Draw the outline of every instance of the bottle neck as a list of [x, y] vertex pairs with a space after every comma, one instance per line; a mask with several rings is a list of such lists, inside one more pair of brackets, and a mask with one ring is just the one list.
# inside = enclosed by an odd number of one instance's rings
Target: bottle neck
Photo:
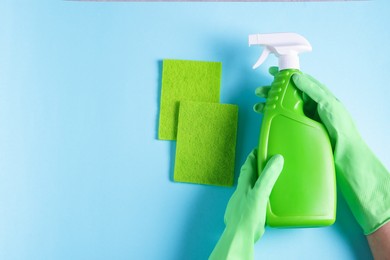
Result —
[[299, 58], [297, 54], [291, 54], [287, 55], [281, 55], [277, 58], [279, 58], [279, 70], [290, 69], [300, 69], [299, 60]]

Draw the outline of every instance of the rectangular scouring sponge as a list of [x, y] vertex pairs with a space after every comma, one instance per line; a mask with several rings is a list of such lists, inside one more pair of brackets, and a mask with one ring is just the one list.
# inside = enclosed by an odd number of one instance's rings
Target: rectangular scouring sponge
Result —
[[178, 120], [179, 102], [183, 100], [207, 102], [213, 102], [218, 103], [220, 98], [220, 87], [222, 64], [218, 62], [192, 61], [184, 60], [171, 60], [167, 59], [163, 60], [162, 83], [159, 123], [158, 138], [164, 140], [176, 140]]
[[238, 106], [234, 105], [213, 103], [182, 101], [180, 105], [178, 125], [177, 141], [174, 174], [174, 180], [178, 182], [185, 182], [216, 185], [223, 186], [232, 186], [234, 179], [234, 169], [238, 116]]

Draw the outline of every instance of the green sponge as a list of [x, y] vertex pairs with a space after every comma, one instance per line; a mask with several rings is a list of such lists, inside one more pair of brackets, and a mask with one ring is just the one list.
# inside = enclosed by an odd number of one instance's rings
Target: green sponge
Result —
[[234, 167], [238, 117], [238, 106], [234, 105], [213, 103], [182, 101], [180, 106], [175, 165], [174, 172], [174, 180], [180, 182], [186, 182], [204, 184], [209, 184], [223, 186], [232, 186], [234, 179]]
[[220, 95], [220, 83], [222, 66], [220, 62], [189, 61], [183, 60], [163, 60], [162, 83], [158, 138], [165, 140], [176, 140], [178, 120], [179, 102], [183, 100], [211, 102], [219, 103]]

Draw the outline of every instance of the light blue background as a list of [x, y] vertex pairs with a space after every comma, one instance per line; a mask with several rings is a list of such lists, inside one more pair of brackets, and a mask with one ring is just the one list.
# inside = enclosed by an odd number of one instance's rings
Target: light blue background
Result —
[[[271, 83], [267, 67], [277, 63], [273, 56], [257, 72], [250, 69], [261, 53], [260, 48], [247, 46], [247, 35], [253, 33], [293, 31], [304, 35], [313, 45], [313, 53], [301, 55], [302, 69], [324, 82], [347, 107], [366, 141], [386, 166], [390, 169], [389, 104], [390, 38], [389, 22], [390, 4], [384, 1], [312, 3], [107, 3], [52, 1], [38, 3], [13, 1], [1, 1], [0, 9], [0, 259], [206, 259], [224, 229], [223, 218], [225, 208], [234, 188], [172, 183], [175, 143], [156, 139], [160, 96], [161, 62], [163, 58], [221, 61], [223, 65], [221, 95], [221, 102], [239, 104], [239, 121], [236, 166], [236, 177], [246, 156], [257, 143], [261, 117], [252, 112], [252, 105], [258, 101], [253, 94], [255, 87]], [[340, 195], [336, 223], [331, 227], [315, 229], [268, 230], [255, 247], [256, 259], [371, 259], [366, 240]]]

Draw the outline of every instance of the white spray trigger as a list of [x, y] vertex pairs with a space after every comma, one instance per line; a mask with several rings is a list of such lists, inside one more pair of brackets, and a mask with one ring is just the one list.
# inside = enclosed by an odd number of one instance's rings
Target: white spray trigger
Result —
[[260, 57], [257, 61], [253, 66], [252, 68], [255, 69], [259, 67], [267, 58], [268, 56], [271, 52], [269, 49], [270, 48], [265, 47]]
[[255, 69], [261, 65], [266, 59], [270, 53], [274, 53], [278, 57], [279, 61], [279, 70], [288, 69], [299, 69], [299, 53], [310, 51], [312, 50], [310, 43], [302, 36], [298, 34], [294, 33], [272, 33], [268, 34], [257, 34], [249, 35], [249, 46], [254, 45], [260, 45], [265, 47], [260, 57], [252, 68]]

